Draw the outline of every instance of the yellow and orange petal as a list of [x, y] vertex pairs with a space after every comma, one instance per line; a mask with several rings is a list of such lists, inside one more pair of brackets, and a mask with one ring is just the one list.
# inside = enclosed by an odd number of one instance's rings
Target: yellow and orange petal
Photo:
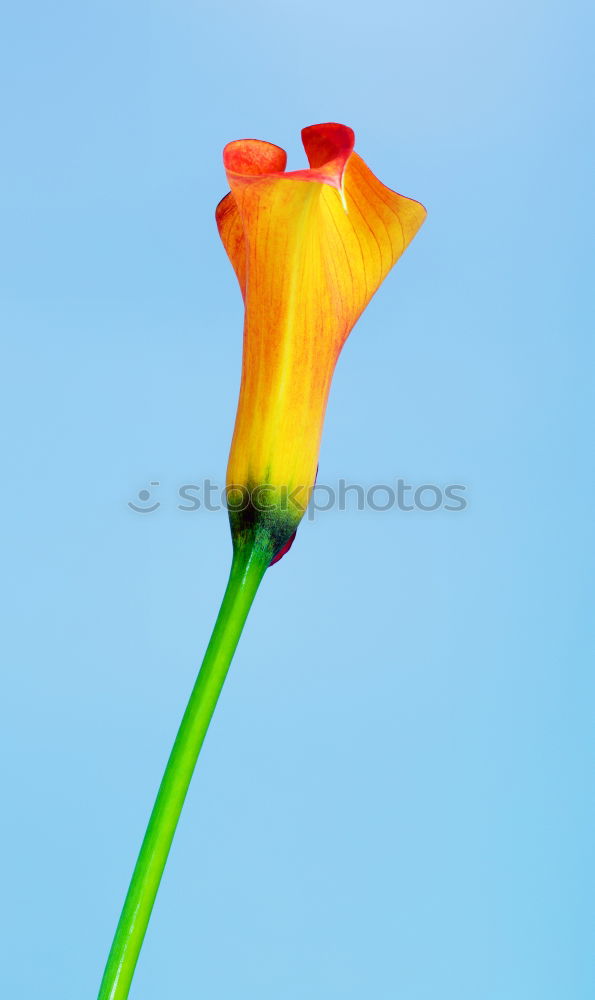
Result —
[[[362, 311], [423, 223], [426, 213], [422, 205], [385, 187], [353, 151], [354, 131], [343, 125], [330, 123], [308, 127], [301, 132], [310, 169], [285, 173], [286, 155], [278, 146], [257, 140], [237, 140], [224, 149], [224, 164], [231, 191], [216, 208], [219, 232], [238, 279], [245, 304], [244, 347], [240, 398], [228, 468], [227, 485], [270, 485], [271, 511], [251, 517], [270, 528], [272, 520], [279, 523], [277, 547], [285, 543], [303, 514], [314, 481], [323, 422], [332, 376], [341, 348]], [[280, 515], [281, 492], [288, 490], [293, 497], [289, 520]]]

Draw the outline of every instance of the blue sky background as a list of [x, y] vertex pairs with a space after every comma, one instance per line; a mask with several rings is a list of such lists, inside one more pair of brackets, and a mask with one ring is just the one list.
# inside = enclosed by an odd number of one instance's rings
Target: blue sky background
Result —
[[[242, 307], [234, 276], [218, 240], [212, 213], [226, 189], [220, 150], [233, 137], [265, 137], [287, 148], [291, 169], [305, 164], [298, 133], [303, 125], [333, 119], [355, 127], [358, 150], [385, 183], [426, 203], [429, 219], [354, 331], [337, 368], [321, 452], [320, 481], [466, 483], [469, 506], [463, 513], [327, 513], [302, 526], [292, 552], [265, 580], [218, 708], [185, 809], [131, 994], [132, 1000], [356, 1000], [588, 1000], [595, 986], [589, 955], [589, 901], [593, 891], [587, 777], [592, 767], [588, 567], [592, 559], [592, 213], [589, 23], [586, 3], [316, 3], [92, 2], [12, 5], [5, 13], [0, 64], [3, 135], [1, 216], [4, 592], [2, 727], [3, 991], [14, 1000], [76, 1000], [95, 996], [112, 933], [163, 766], [212, 625], [227, 574], [230, 551], [226, 514], [178, 511], [177, 487], [224, 476], [239, 381]], [[152, 480], [159, 510], [137, 515], [126, 505]]]

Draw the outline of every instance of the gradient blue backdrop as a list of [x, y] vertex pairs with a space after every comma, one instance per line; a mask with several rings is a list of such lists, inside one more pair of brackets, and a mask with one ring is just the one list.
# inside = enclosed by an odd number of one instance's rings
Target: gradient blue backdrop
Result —
[[[320, 461], [320, 481], [467, 483], [469, 506], [465, 513], [326, 514], [302, 526], [294, 550], [265, 580], [221, 700], [184, 813], [133, 986], [133, 1000], [363, 1000], [588, 1000], [595, 987], [588, 959], [589, 844], [588, 805], [589, 716], [587, 590], [592, 514], [592, 411], [589, 407], [587, 260], [591, 241], [588, 22], [587, 7], [575, 2], [322, 3], [73, 2], [14, 4], [5, 14], [2, 47], [2, 249], [4, 586], [2, 733], [2, 988], [11, 1000], [93, 998], [149, 809], [222, 594], [230, 552], [226, 515], [177, 510], [177, 486], [224, 475], [239, 380], [242, 308], [234, 277], [218, 240], [212, 214], [225, 186], [220, 150], [229, 139], [255, 135], [287, 147], [292, 169], [301, 165], [300, 126], [330, 119], [353, 125], [360, 152], [383, 181], [429, 206], [428, 222], [360, 322], [338, 364]], [[160, 509], [140, 516], [126, 506], [153, 479]]]

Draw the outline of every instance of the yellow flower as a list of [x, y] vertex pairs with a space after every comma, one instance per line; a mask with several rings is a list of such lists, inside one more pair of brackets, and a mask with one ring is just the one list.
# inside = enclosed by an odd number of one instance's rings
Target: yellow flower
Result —
[[354, 151], [354, 132], [346, 126], [329, 123], [304, 128], [301, 135], [311, 169], [285, 173], [286, 153], [277, 146], [256, 139], [230, 142], [224, 149], [224, 164], [231, 191], [217, 207], [216, 217], [221, 238], [236, 273], [245, 303], [243, 364], [238, 409], [227, 474], [228, 502], [234, 545], [248, 544], [270, 550], [272, 558], [287, 547], [305, 510], [315, 480], [323, 422], [332, 377], [341, 348], [359, 316], [424, 221], [426, 212], [421, 204], [385, 188]]

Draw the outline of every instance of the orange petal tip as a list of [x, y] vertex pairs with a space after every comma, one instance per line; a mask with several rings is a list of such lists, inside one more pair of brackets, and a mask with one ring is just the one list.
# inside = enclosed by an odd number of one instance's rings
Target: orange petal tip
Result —
[[347, 126], [332, 122], [309, 126], [303, 129], [301, 134], [310, 169], [286, 172], [286, 152], [278, 146], [265, 141], [250, 139], [235, 140], [226, 145], [223, 152], [223, 162], [232, 190], [235, 183], [240, 185], [258, 180], [278, 179], [299, 180], [329, 184], [342, 192], [343, 176], [354, 147], [355, 137], [353, 130]]
[[284, 173], [288, 156], [281, 147], [265, 141], [252, 139], [241, 139], [232, 141], [225, 146], [223, 153], [224, 168], [228, 172], [248, 177]]

